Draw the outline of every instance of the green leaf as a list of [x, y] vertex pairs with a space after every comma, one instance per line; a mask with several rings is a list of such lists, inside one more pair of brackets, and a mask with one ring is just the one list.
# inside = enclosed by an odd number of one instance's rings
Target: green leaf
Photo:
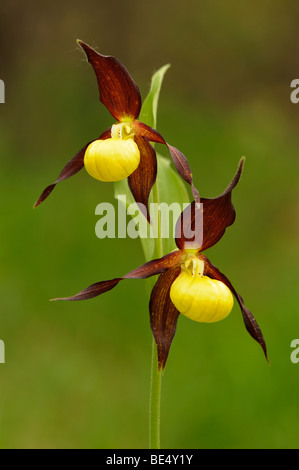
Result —
[[155, 129], [156, 129], [157, 118], [158, 102], [161, 88], [166, 71], [170, 68], [170, 64], [166, 64], [157, 71], [152, 77], [150, 90], [146, 98], [143, 103], [139, 118], [140, 121]]
[[[190, 202], [189, 194], [183, 181], [175, 170], [171, 166], [171, 160], [158, 154], [157, 156], [158, 166], [157, 181], [159, 197], [159, 205], [161, 217], [161, 224], [162, 244], [163, 254], [167, 254], [177, 248], [175, 243], [174, 234], [175, 225], [178, 218], [183, 210]], [[163, 213], [163, 205], [166, 204], [168, 208], [168, 215], [167, 210]]]

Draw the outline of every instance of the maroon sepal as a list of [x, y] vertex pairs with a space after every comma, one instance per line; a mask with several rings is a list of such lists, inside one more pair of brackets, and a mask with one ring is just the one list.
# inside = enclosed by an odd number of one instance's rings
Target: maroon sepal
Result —
[[229, 280], [224, 274], [220, 272], [218, 268], [211, 263], [205, 255], [199, 255], [204, 261], [205, 266], [204, 271], [204, 275], [222, 282], [229, 288], [235, 297], [240, 306], [245, 326], [250, 335], [259, 343], [263, 350], [265, 356], [269, 364], [266, 345], [263, 335], [253, 315], [245, 305], [243, 299], [236, 291]]
[[169, 269], [180, 265], [184, 256], [183, 252], [175, 251], [159, 259], [152, 260], [133, 270], [126, 274], [125, 276], [95, 283], [73, 296], [60, 298], [55, 298], [50, 300], [66, 300], [70, 301], [85, 300], [93, 298], [114, 288], [121, 280], [128, 279], [144, 279], [161, 273]]
[[141, 204], [140, 208], [146, 218], [150, 223], [150, 217], [148, 207], [148, 201], [151, 190], [156, 180], [157, 170], [157, 163], [156, 154], [154, 149], [146, 138], [136, 135], [134, 139], [140, 151], [140, 163], [138, 167], [128, 178], [129, 187], [137, 204]]
[[168, 270], [162, 274], [161, 274], [152, 291], [150, 301], [150, 323], [157, 347], [158, 357], [158, 369], [164, 369], [165, 367], [172, 341], [175, 334], [179, 312], [171, 301], [169, 293], [172, 284], [181, 271], [180, 267], [176, 267]]
[[199, 202], [199, 194], [196, 188], [194, 187], [192, 173], [187, 159], [182, 152], [181, 152], [176, 148], [168, 144], [160, 133], [143, 123], [139, 121], [135, 121], [133, 124], [136, 133], [144, 137], [149, 140], [149, 141], [166, 145], [168, 148], [173, 161], [176, 168], [181, 177], [191, 186], [193, 196], [195, 201]]
[[200, 204], [194, 201], [183, 211], [176, 224], [176, 243], [179, 249], [190, 248], [196, 249], [203, 251], [214, 245], [221, 239], [225, 232], [226, 228], [233, 224], [236, 215], [234, 207], [231, 201], [231, 195], [240, 178], [244, 163], [244, 158], [242, 158], [235, 176], [225, 191], [219, 196], [215, 198], [200, 198]]
[[88, 61], [92, 66], [96, 75], [100, 94], [100, 99], [115, 119], [119, 121], [126, 117], [129, 119], [136, 119], [139, 115], [141, 107], [141, 96], [138, 87], [125, 67], [115, 58], [111, 56], [105, 56], [100, 54], [83, 42], [78, 40], [78, 44], [82, 47], [86, 54]]

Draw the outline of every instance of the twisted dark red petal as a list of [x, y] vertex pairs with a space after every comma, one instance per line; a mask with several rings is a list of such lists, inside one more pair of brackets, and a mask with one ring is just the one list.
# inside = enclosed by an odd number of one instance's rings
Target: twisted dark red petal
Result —
[[197, 190], [193, 184], [193, 178], [191, 170], [187, 159], [182, 152], [181, 152], [176, 148], [168, 144], [160, 133], [150, 127], [139, 121], [135, 121], [133, 124], [136, 134], [144, 137], [150, 141], [166, 145], [168, 147], [170, 154], [178, 172], [183, 179], [191, 186], [192, 193], [195, 201], [199, 202], [199, 194]]
[[241, 176], [244, 163], [244, 159], [241, 159], [237, 172], [230, 184], [222, 194], [215, 198], [200, 198], [200, 204], [194, 201], [183, 211], [176, 224], [176, 243], [179, 249], [190, 248], [196, 249], [203, 251], [214, 245], [221, 239], [225, 232], [226, 228], [233, 224], [236, 215], [234, 207], [231, 201], [231, 195]]
[[171, 345], [176, 331], [177, 321], [180, 312], [175, 307], [170, 298], [170, 289], [173, 282], [177, 278], [181, 271], [181, 267], [176, 267], [168, 270], [162, 274], [161, 274], [152, 291], [150, 301], [150, 321], [151, 327], [157, 347], [158, 357], [158, 369], [164, 369], [165, 367]]
[[100, 99], [115, 119], [119, 121], [125, 118], [136, 119], [139, 115], [141, 107], [141, 96], [138, 87], [125, 67], [115, 58], [111, 56], [105, 56], [100, 54], [82, 41], [77, 42], [83, 48], [89, 62], [92, 66], [96, 75], [98, 85], [100, 94]]
[[73, 296], [53, 299], [51, 300], [64, 300], [73, 301], [90, 299], [110, 290], [115, 287], [121, 280], [128, 279], [144, 279], [162, 273], [170, 268], [178, 266], [181, 264], [184, 254], [179, 251], [175, 251], [159, 259], [152, 260], [133, 270], [126, 274], [125, 276], [98, 282], [91, 285]]
[[197, 203], [201, 202], [200, 201], [199, 193], [193, 183], [193, 178], [191, 170], [188, 162], [187, 159], [182, 152], [181, 152], [176, 148], [168, 144], [166, 144], [170, 152], [170, 154], [176, 167], [178, 172], [183, 179], [191, 186], [191, 189], [194, 200]]
[[36, 207], [40, 205], [50, 194], [58, 183], [72, 176], [82, 169], [84, 165], [84, 158], [85, 152], [88, 146], [92, 142], [90, 142], [82, 148], [67, 164], [63, 169], [56, 181], [52, 184], [46, 187], [34, 205]]
[[63, 300], [74, 301], [85, 300], [93, 298], [110, 290], [114, 288], [123, 278], [115, 278], [110, 280], [102, 281], [95, 283], [84, 289], [75, 295], [73, 296], [61, 298], [56, 298], [50, 300]]
[[154, 149], [146, 138], [136, 135], [134, 139], [140, 151], [140, 163], [138, 167], [128, 178], [128, 183], [135, 200], [140, 206], [140, 208], [146, 218], [150, 223], [150, 218], [148, 204], [149, 196], [152, 188], [156, 180], [157, 170], [157, 164], [156, 153]]
[[[84, 164], [84, 158], [85, 152], [87, 148], [93, 141], [91, 141], [85, 145], [66, 165], [63, 169], [56, 181], [52, 184], [46, 187], [39, 198], [34, 205], [34, 208], [40, 205], [50, 194], [58, 183], [61, 182], [74, 175], [83, 168]], [[103, 140], [111, 137], [111, 129], [107, 129], [109, 130], [104, 131], [98, 139], [102, 139]]]
[[231, 291], [235, 297], [240, 306], [245, 326], [250, 335], [259, 343], [263, 350], [265, 356], [269, 364], [267, 352], [266, 344], [262, 333], [259, 326], [256, 321], [249, 309], [245, 306], [243, 298], [239, 295], [227, 277], [215, 266], [210, 262], [206, 256], [200, 255], [201, 259], [203, 259], [205, 264], [204, 275], [205, 275], [213, 279], [216, 279], [224, 283]]

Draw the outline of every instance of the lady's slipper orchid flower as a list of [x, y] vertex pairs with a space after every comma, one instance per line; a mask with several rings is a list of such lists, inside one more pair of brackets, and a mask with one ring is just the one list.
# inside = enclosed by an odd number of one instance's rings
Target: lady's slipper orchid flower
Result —
[[[245, 306], [243, 299], [236, 291], [227, 277], [216, 268], [202, 252], [216, 244], [222, 237], [227, 227], [233, 224], [235, 217], [235, 210], [231, 201], [231, 195], [240, 178], [244, 162], [243, 158], [239, 165], [237, 173], [225, 191], [219, 196], [215, 198], [200, 198], [201, 205], [194, 201], [183, 211], [176, 224], [176, 244], [178, 249], [158, 259], [150, 261], [130, 272], [124, 276], [105, 281], [97, 282], [73, 296], [53, 300], [68, 300], [72, 301], [90, 299], [112, 289], [121, 281], [125, 279], [144, 279], [159, 274], [161, 274], [152, 290], [149, 304], [151, 328], [157, 345], [159, 368], [165, 369], [166, 363], [172, 341], [175, 334], [179, 312], [198, 322], [216, 322], [225, 318], [230, 312], [233, 306], [233, 294], [239, 304], [246, 328], [250, 334], [261, 346], [267, 359], [266, 345], [261, 331], [253, 315]], [[195, 220], [203, 222], [198, 225], [203, 230], [196, 230]], [[184, 211], [188, 211], [192, 219], [184, 217]]]
[[192, 174], [186, 158], [178, 149], [169, 145], [157, 131], [137, 120], [141, 110], [141, 97], [138, 87], [124, 66], [114, 57], [101, 55], [82, 41], [77, 41], [85, 52], [88, 60], [92, 66], [96, 75], [101, 101], [113, 116], [117, 122], [104, 132], [97, 139], [86, 144], [66, 165], [55, 182], [47, 187], [36, 202], [34, 207], [40, 205], [49, 195], [57, 184], [75, 174], [85, 166], [88, 173], [93, 177], [99, 180], [108, 182], [117, 181], [128, 178], [129, 186], [136, 202], [148, 208], [148, 200], [151, 189], [155, 182], [157, 171], [156, 152], [149, 142], [154, 142], [167, 145], [175, 165], [179, 173], [186, 182], [191, 185], [194, 199], [198, 201], [198, 194], [192, 183]]

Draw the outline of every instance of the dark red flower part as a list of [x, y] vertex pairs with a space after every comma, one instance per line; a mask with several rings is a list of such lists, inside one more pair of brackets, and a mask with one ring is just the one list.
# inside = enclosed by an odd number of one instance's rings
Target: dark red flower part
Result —
[[125, 67], [115, 58], [111, 56], [105, 56], [99, 53], [83, 42], [79, 40], [77, 42], [83, 49], [86, 54], [88, 61], [92, 66], [95, 72], [99, 89], [100, 96], [100, 100], [117, 121], [128, 120], [135, 120], [139, 116], [142, 103], [139, 89]]
[[134, 140], [137, 144], [140, 151], [140, 163], [138, 167], [128, 178], [128, 184], [134, 198], [140, 205], [140, 210], [143, 211], [146, 207], [146, 214], [143, 215], [149, 220], [148, 201], [151, 190], [156, 180], [157, 170], [157, 162], [155, 150], [150, 144], [148, 139], [142, 136], [136, 135]]
[[58, 183], [72, 176], [82, 169], [84, 165], [84, 155], [89, 143], [83, 147], [67, 164], [63, 169], [60, 174], [56, 181], [52, 184], [46, 187], [34, 205], [35, 208], [39, 206], [50, 194]]
[[[216, 244], [223, 236], [227, 227], [233, 224], [235, 217], [235, 210], [231, 201], [232, 192], [240, 178], [244, 163], [242, 158], [235, 176], [225, 191], [219, 196], [215, 198], [203, 198], [198, 202], [193, 201], [187, 208], [191, 217], [188, 222], [183, 211], [177, 222], [176, 233], [177, 250], [161, 258], [150, 261], [130, 272], [122, 277], [96, 283], [88, 287], [74, 296], [61, 298], [53, 300], [67, 300], [71, 301], [89, 299], [97, 296], [114, 288], [123, 279], [144, 279], [158, 274], [160, 275], [152, 291], [149, 304], [151, 328], [156, 342], [158, 354], [158, 368], [164, 370], [171, 345], [175, 334], [179, 312], [170, 299], [170, 288], [181, 272], [181, 267], [191, 253], [204, 263], [204, 275], [212, 279], [220, 281], [225, 284], [235, 297], [240, 306], [245, 326], [250, 335], [261, 345], [265, 356], [268, 361], [266, 345], [261, 331], [254, 317], [246, 307], [242, 298], [237, 292], [225, 275], [220, 272], [209, 260], [202, 251]], [[196, 217], [200, 223], [196, 227], [192, 226]], [[204, 227], [201, 234], [197, 233], [198, 227]], [[182, 233], [178, 235], [180, 229]]]
[[170, 290], [173, 283], [180, 273], [181, 269], [180, 266], [175, 265], [161, 274], [158, 279], [152, 290], [149, 304], [151, 329], [157, 346], [158, 356], [158, 367], [163, 369], [165, 368], [172, 341], [176, 332], [177, 322], [180, 313], [174, 305], [170, 298]]
[[179, 249], [196, 249], [203, 251], [215, 245], [222, 237], [227, 227], [233, 224], [236, 216], [234, 207], [231, 201], [231, 197], [232, 191], [239, 182], [243, 168], [245, 159], [241, 158], [238, 169], [232, 181], [223, 193], [219, 196], [215, 198], [200, 198], [200, 204], [194, 201], [183, 211], [176, 224], [176, 244]]
[[[128, 178], [129, 186], [136, 202], [146, 208], [147, 212], [146, 216], [149, 222], [148, 200], [150, 192], [156, 180], [157, 168], [156, 153], [150, 142], [160, 143], [167, 146], [174, 163], [179, 173], [186, 182], [191, 185], [194, 201], [199, 201], [199, 195], [192, 181], [192, 174], [186, 158], [179, 150], [167, 143], [160, 133], [137, 120], [140, 113], [142, 101], [138, 87], [125, 67], [114, 57], [101, 55], [82, 41], [77, 41], [85, 53], [89, 62], [92, 66], [96, 76], [101, 101], [115, 119], [120, 123], [129, 123], [134, 131], [134, 140], [138, 147], [140, 154], [140, 162], [138, 167]], [[64, 168], [56, 181], [45, 189], [33, 207], [38, 206], [50, 195], [56, 184], [75, 174], [84, 167], [84, 153], [92, 140], [77, 153]], [[111, 137], [111, 127], [98, 138], [103, 140]]]
[[71, 297], [57, 298], [51, 300], [66, 300], [70, 301], [85, 300], [93, 298], [115, 287], [121, 280], [130, 279], [145, 279], [165, 271], [174, 266], [178, 266], [182, 263], [183, 255], [180, 251], [175, 251], [159, 259], [154, 259], [131, 271], [122, 277], [106, 281], [101, 281], [94, 284], [81, 291], [77, 294]]

